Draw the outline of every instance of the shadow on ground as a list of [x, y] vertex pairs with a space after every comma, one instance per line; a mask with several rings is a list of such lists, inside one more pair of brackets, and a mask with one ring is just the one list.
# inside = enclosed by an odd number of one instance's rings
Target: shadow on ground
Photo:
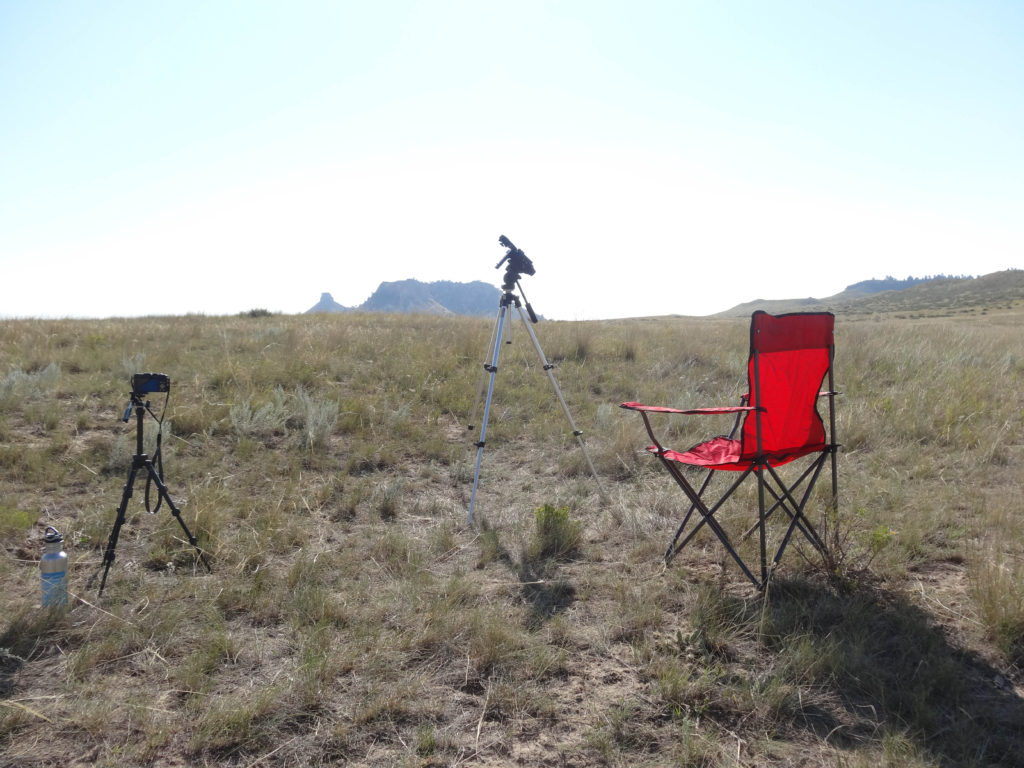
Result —
[[16, 692], [18, 674], [26, 663], [40, 656], [56, 653], [54, 637], [66, 623], [65, 619], [66, 613], [63, 608], [42, 609], [27, 609], [13, 617], [7, 627], [0, 635], [0, 701], [8, 699]]
[[763, 642], [783, 661], [800, 653], [798, 668], [811, 673], [817, 684], [832, 694], [790, 713], [793, 726], [807, 728], [837, 748], [861, 747], [870, 742], [902, 742], [942, 766], [1019, 766], [1024, 752], [1024, 704], [1005, 675], [975, 653], [953, 645], [929, 615], [897, 593], [877, 587], [862, 587], [849, 594], [838, 594], [825, 584], [794, 580], [774, 583], [766, 600], [756, 597], [744, 602], [748, 617], [760, 616]]
[[573, 604], [576, 598], [576, 589], [571, 583], [557, 576], [558, 562], [557, 558], [531, 557], [524, 553], [520, 559], [514, 558], [507, 548], [499, 542], [496, 532], [491, 529], [484, 529], [491, 538], [492, 556], [515, 574], [522, 586], [522, 597], [530, 609], [525, 623], [530, 630], [535, 630], [556, 615], [565, 611]]

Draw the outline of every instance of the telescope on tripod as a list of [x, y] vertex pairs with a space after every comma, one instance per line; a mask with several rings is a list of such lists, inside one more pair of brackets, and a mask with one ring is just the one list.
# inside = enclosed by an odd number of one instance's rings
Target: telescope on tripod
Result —
[[[531, 324], [538, 324], [538, 318], [525, 296], [519, 283], [522, 274], [535, 275], [535, 269], [531, 260], [505, 236], [501, 235], [498, 243], [508, 250], [494, 268], [498, 269], [507, 262], [495, 325], [484, 365], [484, 375], [481, 380], [468, 429], [474, 428], [483, 390], [483, 382], [487, 380], [487, 388], [479, 439], [476, 444], [477, 453], [472, 490], [467, 519], [468, 524], [472, 523], [475, 500], [479, 479], [488, 421], [498, 366], [500, 346], [504, 337], [506, 315], [514, 308], [518, 313], [538, 354], [543, 369], [547, 374], [574, 436], [596, 481], [602, 498], [605, 493], [583, 440], [583, 432], [577, 428], [553, 373], [554, 366], [546, 357]], [[522, 311], [525, 303], [526, 312]]]

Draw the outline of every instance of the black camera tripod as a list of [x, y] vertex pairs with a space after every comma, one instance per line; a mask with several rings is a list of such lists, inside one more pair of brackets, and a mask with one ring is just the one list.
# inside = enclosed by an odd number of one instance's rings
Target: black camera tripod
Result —
[[[124, 523], [128, 503], [133, 494], [134, 482], [139, 471], [145, 470], [147, 474], [146, 498], [148, 507], [150, 482], [156, 487], [158, 493], [157, 504], [151, 511], [155, 514], [161, 503], [165, 501], [208, 572], [211, 568], [195, 537], [190, 531], [181, 516], [180, 511], [171, 498], [165, 485], [151, 458], [144, 451], [143, 441], [144, 429], [143, 424], [145, 412], [150, 410], [150, 403], [145, 398], [145, 393], [153, 391], [169, 391], [169, 380], [161, 374], [138, 374], [133, 379], [133, 388], [123, 421], [128, 422], [132, 409], [136, 416], [136, 448], [121, 499], [100, 567], [103, 572], [98, 594], [102, 595], [109, 570], [115, 558], [115, 551], [121, 528]], [[90, 587], [100, 569], [89, 580]]]
[[[601, 497], [606, 496], [583, 439], [583, 433], [577, 428], [553, 373], [554, 366], [546, 357], [531, 324], [537, 323], [538, 319], [521, 288], [519, 281], [522, 273], [533, 275], [535, 271], [531, 260], [506, 237], [501, 235], [498, 242], [509, 250], [495, 268], [499, 268], [508, 260], [495, 327], [491, 339], [488, 352], [489, 363], [484, 363], [484, 375], [481, 379], [471, 421], [475, 422], [483, 389], [484, 380], [488, 381], [486, 396], [479, 440], [476, 444], [477, 452], [473, 484], [467, 519], [467, 524], [471, 524], [485, 441], [488, 418], [491, 405], [506, 314], [514, 306], [528, 332], [542, 365], [550, 380], [562, 409], [598, 486]], [[515, 289], [524, 296], [522, 301], [515, 293]], [[474, 429], [474, 423], [469, 423], [468, 430]], [[522, 310], [525, 302], [526, 313]]]

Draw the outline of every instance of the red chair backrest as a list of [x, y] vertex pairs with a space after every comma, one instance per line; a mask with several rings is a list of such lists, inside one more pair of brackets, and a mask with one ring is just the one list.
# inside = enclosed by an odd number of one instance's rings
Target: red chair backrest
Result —
[[825, 447], [825, 429], [816, 405], [821, 386], [831, 364], [834, 345], [833, 335], [834, 317], [831, 313], [798, 313], [775, 316], [759, 311], [752, 316], [749, 367], [750, 404], [763, 410], [750, 412], [745, 418], [742, 430], [742, 459], [751, 460], [759, 456], [758, 429], [760, 424], [760, 455], [777, 458], [773, 465]]

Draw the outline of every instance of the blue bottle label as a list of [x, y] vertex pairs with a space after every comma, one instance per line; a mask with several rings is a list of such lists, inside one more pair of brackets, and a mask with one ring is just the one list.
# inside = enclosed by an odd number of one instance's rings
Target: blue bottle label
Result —
[[67, 601], [66, 578], [66, 572], [59, 572], [55, 573], [42, 573], [42, 606], [45, 607], [66, 605]]

